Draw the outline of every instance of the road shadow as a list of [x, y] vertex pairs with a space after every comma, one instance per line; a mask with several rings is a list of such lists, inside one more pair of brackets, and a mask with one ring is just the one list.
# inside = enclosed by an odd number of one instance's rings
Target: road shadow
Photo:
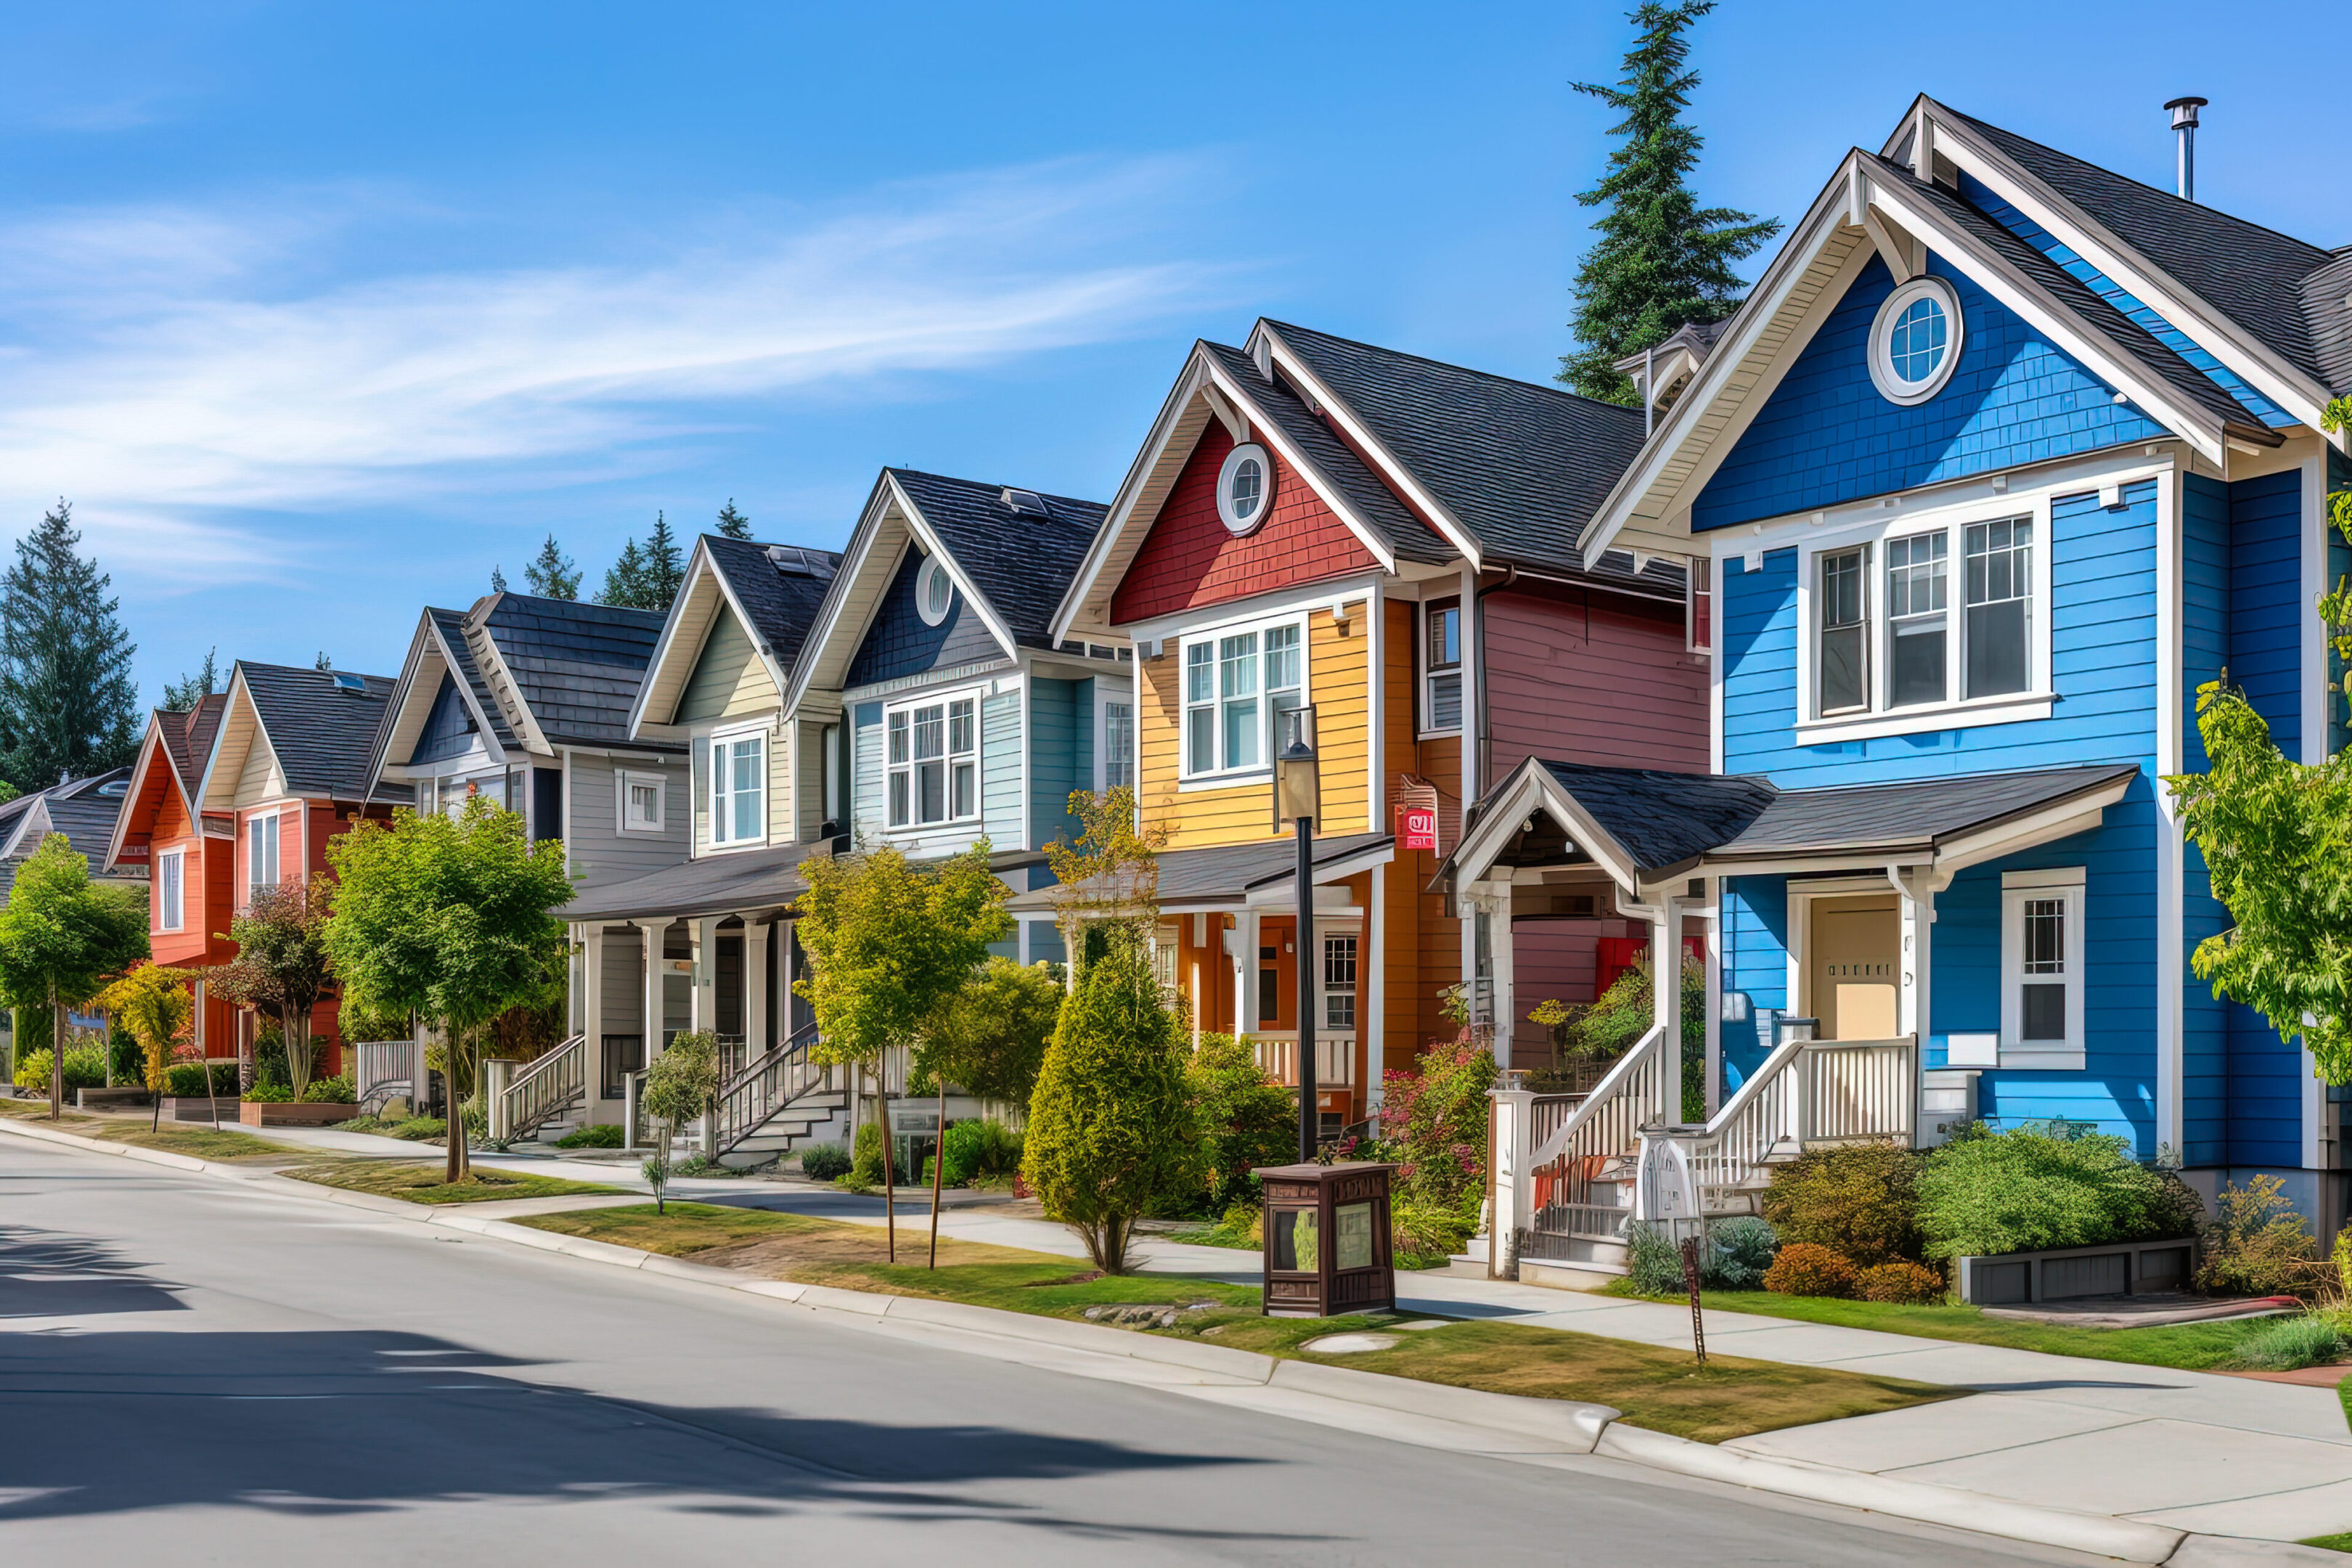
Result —
[[[433, 1336], [376, 1331], [0, 1333], [0, 1396], [12, 1429], [41, 1439], [10, 1446], [0, 1522], [211, 1504], [320, 1516], [369, 1513], [444, 1500], [526, 1500], [539, 1503], [664, 1499], [681, 1511], [787, 1516], [803, 1508], [846, 1501], [920, 1519], [984, 1518], [1060, 1528], [1067, 1522], [1020, 1503], [981, 1500], [967, 1487], [1138, 1472], [1173, 1475], [1256, 1462], [1220, 1454], [1155, 1451], [1127, 1444], [990, 1425], [895, 1426], [828, 1415], [632, 1402], [510, 1374], [533, 1363], [480, 1352]], [[1226, 1538], [1205, 1523], [1151, 1531], [1182, 1541]]]
[[186, 1310], [172, 1288], [142, 1273], [148, 1265], [127, 1258], [107, 1244], [86, 1237], [19, 1224], [0, 1224], [0, 1320]]

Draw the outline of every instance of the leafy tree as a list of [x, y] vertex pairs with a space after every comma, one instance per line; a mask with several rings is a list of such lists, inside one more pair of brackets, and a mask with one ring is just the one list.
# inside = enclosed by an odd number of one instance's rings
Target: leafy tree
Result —
[[1041, 963], [1024, 966], [1003, 956], [992, 956], [943, 1000], [923, 1024], [913, 1060], [914, 1077], [955, 1083], [975, 1097], [1024, 1106], [1028, 1103], [1063, 1000], [1063, 988]]
[[502, 595], [508, 591], [507, 582], [503, 575], [501, 565], [495, 563], [489, 574], [490, 592], [495, 595]]
[[1082, 828], [1075, 843], [1064, 834], [1046, 846], [1045, 855], [1057, 886], [1055, 900], [1059, 927], [1073, 966], [1082, 969], [1089, 955], [1089, 942], [1100, 945], [1102, 923], [1146, 919], [1157, 910], [1157, 851], [1165, 845], [1169, 830], [1165, 822], [1148, 829], [1138, 828], [1139, 813], [1133, 788], [1121, 785], [1098, 795], [1080, 789], [1068, 796], [1067, 812]]
[[656, 1193], [658, 1213], [666, 1213], [665, 1190], [671, 1168], [670, 1149], [676, 1127], [711, 1111], [721, 1086], [716, 1036], [709, 1031], [688, 1031], [677, 1034], [648, 1068], [639, 1103], [645, 1113], [660, 1121], [658, 1148], [645, 1163], [644, 1170]]
[[1483, 1194], [1489, 1148], [1488, 1097], [1498, 1070], [1493, 1056], [1466, 1029], [1455, 1041], [1432, 1044], [1415, 1058], [1412, 1071], [1386, 1070], [1380, 1117], [1381, 1139], [1399, 1165], [1396, 1182], [1398, 1195], [1440, 1206], [1459, 1207]]
[[[86, 859], [62, 834], [52, 833], [21, 867], [0, 920], [0, 990], [20, 1006], [45, 1003], [53, 1026], [65, 1004], [83, 1001], [97, 993], [107, 980], [149, 956], [147, 899], [138, 889], [91, 882]], [[52, 1051], [50, 1119], [58, 1118], [62, 1097], [62, 1052]]]
[[1615, 370], [1613, 363], [1657, 343], [1685, 324], [1720, 321], [1738, 308], [1746, 288], [1732, 268], [1780, 233], [1780, 222], [1727, 208], [1701, 208], [1688, 183], [1705, 142], [1681, 117], [1700, 78], [1685, 68], [1688, 27], [1713, 10], [1716, 0], [1685, 0], [1677, 5], [1649, 1], [1629, 15], [1639, 31], [1619, 84], [1575, 83], [1576, 90], [1599, 99], [1625, 116], [1609, 133], [1626, 139], [1611, 155], [1609, 171], [1595, 187], [1577, 195], [1581, 205], [1606, 209], [1593, 226], [1601, 237], [1585, 256], [1574, 284], [1578, 308], [1572, 328], [1583, 347], [1562, 360], [1559, 379], [1582, 395], [1628, 405], [1637, 401], [1631, 383]]
[[752, 537], [749, 519], [739, 511], [731, 496], [717, 514], [716, 524], [718, 532], [728, 539], [749, 542]]
[[1140, 920], [1100, 924], [1102, 952], [1086, 967], [1064, 1008], [1031, 1102], [1024, 1150], [1023, 1173], [1048, 1215], [1078, 1232], [1096, 1268], [1110, 1275], [1127, 1272], [1134, 1222], [1182, 1194], [1199, 1174], [1184, 1069], [1186, 1056], [1181, 1027], [1162, 1001]]
[[97, 1002], [137, 1040], [143, 1053], [144, 1079], [155, 1101], [150, 1127], [160, 1127], [160, 1102], [166, 1089], [174, 1055], [189, 1031], [194, 1013], [188, 972], [152, 963], [136, 963], [98, 996]]
[[217, 665], [216, 646], [208, 647], [204, 662], [196, 671], [185, 675], [177, 682], [164, 682], [161, 705], [166, 711], [184, 712], [193, 711], [204, 697], [223, 689]]
[[525, 568], [525, 578], [531, 593], [539, 596], [566, 600], [577, 600], [583, 574], [572, 560], [562, 551], [551, 531], [546, 537], [537, 555]]
[[373, 1014], [414, 1014], [436, 1022], [442, 1035], [436, 1049], [452, 1103], [446, 1180], [466, 1180], [470, 1170], [459, 1103], [474, 1093], [485, 1036], [506, 1009], [543, 996], [569, 951], [564, 925], [554, 910], [572, 896], [561, 840], [530, 841], [522, 817], [476, 795], [457, 817], [396, 810], [390, 826], [365, 820], [328, 842], [326, 853], [338, 882], [325, 935], [328, 956], [348, 995]]
[[811, 973], [793, 985], [814, 1006], [820, 1035], [809, 1056], [820, 1065], [852, 1065], [882, 1079], [874, 1111], [883, 1141], [888, 1247], [895, 1262], [895, 1201], [887, 1194], [896, 1180], [887, 1120], [888, 1056], [915, 1047], [944, 1000], [960, 990], [1012, 924], [1002, 906], [1011, 891], [989, 868], [989, 842], [983, 838], [964, 853], [920, 867], [887, 846], [841, 857], [811, 857], [798, 868], [810, 888], [801, 901], [800, 939], [811, 961]]
[[226, 937], [238, 947], [235, 960], [205, 972], [213, 991], [232, 1005], [276, 1015], [286, 1050], [289, 1087], [298, 1100], [309, 1084], [317, 1052], [311, 1039], [312, 1012], [334, 985], [326, 940], [331, 890], [326, 882], [298, 877], [255, 890], [246, 911], [234, 915]]
[[1252, 1194], [1255, 1168], [1290, 1163], [1297, 1150], [1297, 1112], [1293, 1091], [1265, 1078], [1249, 1044], [1227, 1034], [1203, 1034], [1183, 1066], [1201, 1167], [1199, 1175], [1211, 1213], [1222, 1215], [1229, 1205]]
[[0, 775], [22, 791], [47, 787], [68, 776], [82, 776], [128, 763], [137, 752], [136, 689], [130, 666], [135, 650], [118, 617], [119, 599], [108, 594], [111, 579], [78, 552], [82, 535], [72, 525], [70, 505], [62, 499], [16, 546], [15, 562], [0, 578]]

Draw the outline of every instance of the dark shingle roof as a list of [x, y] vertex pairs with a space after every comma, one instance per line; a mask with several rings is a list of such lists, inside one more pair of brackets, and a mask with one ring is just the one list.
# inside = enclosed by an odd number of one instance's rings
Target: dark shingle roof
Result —
[[2352, 246], [2339, 249], [2330, 262], [2305, 277], [2301, 286], [2305, 316], [2310, 327], [2315, 355], [2321, 368], [2323, 383], [2336, 395], [2352, 392]]
[[807, 858], [830, 854], [830, 840], [714, 856], [684, 861], [635, 879], [596, 889], [559, 911], [567, 921], [604, 921], [658, 916], [678, 919], [714, 914], [748, 913], [788, 904], [808, 887], [797, 868]]
[[[502, 748], [515, 749], [517, 739], [496, 697], [481, 671], [479, 662], [467, 638], [467, 615], [457, 611], [428, 607], [426, 614], [432, 617], [455, 663], [454, 676], [466, 686], [487, 721], [492, 734]], [[428, 693], [425, 700], [431, 701], [438, 693]]]
[[707, 534], [699, 542], [754, 626], [749, 629], [765, 642], [783, 677], [789, 679], [811, 624], [843, 558], [836, 552], [787, 546], [772, 546]]
[[959, 570], [968, 577], [1022, 646], [1051, 647], [1050, 622], [1106, 512], [1103, 503], [1038, 493], [1047, 513], [1015, 515], [1001, 500], [1005, 487], [892, 467], [887, 470], [938, 536]]
[[1580, 535], [1644, 441], [1642, 411], [1271, 321], [1265, 323], [1476, 539], [1491, 564], [1539, 567], [1679, 593], [1683, 577], [1679, 568], [1655, 563], [1643, 574], [1606, 564], [1587, 572], [1577, 554]]
[[1881, 176], [1902, 186], [2023, 273], [2114, 349], [2221, 421], [2242, 426], [2269, 439], [2259, 416], [2232, 398], [2223, 388], [2042, 252], [1996, 220], [1942, 186], [1917, 180], [1906, 167], [1882, 157], [1875, 159]]
[[1645, 870], [1680, 863], [1734, 837], [1769, 807], [1776, 792], [1765, 780], [1738, 775], [1705, 775], [1547, 762], [1542, 765], [1581, 808]]
[[2329, 251], [2137, 182], [1966, 115], [1957, 115], [2004, 153], [2281, 356], [2315, 378], [2335, 385], [2321, 360], [2302, 285], [2312, 273], [2332, 261]]
[[213, 693], [201, 698], [194, 710], [181, 712], [160, 709], [154, 711], [163, 747], [187, 799], [194, 799], [213, 739], [228, 702], [226, 693]]
[[[299, 794], [359, 799], [377, 729], [396, 681], [386, 677], [241, 661], [237, 664], [289, 789]], [[338, 678], [358, 679], [361, 689], [352, 691], [337, 685]]]
[[[1162, 851], [1156, 856], [1157, 898], [1160, 905], [1220, 899], [1239, 900], [1248, 890], [1295, 876], [1297, 851], [1293, 840], [1284, 839]], [[1319, 872], [1393, 842], [1388, 834], [1354, 834], [1315, 840], [1315, 864]], [[1005, 907], [1017, 913], [1056, 909], [1063, 889], [1051, 885], [1016, 895]]]
[[551, 743], [630, 744], [627, 721], [665, 619], [661, 613], [506, 593], [482, 600], [463, 620], [472, 635], [488, 637], [539, 729]]
[[107, 786], [126, 787], [131, 769], [126, 766], [65, 781], [47, 789], [31, 792], [0, 804], [0, 852], [14, 859], [31, 856], [49, 833], [65, 833], [72, 848], [94, 862], [103, 859], [128, 793], [101, 794]]
[[1291, 388], [1261, 376], [1254, 359], [1242, 350], [1203, 342], [1200, 345], [1244, 387], [1254, 404], [1318, 470], [1318, 479], [1338, 492], [1395, 555], [1410, 560], [1440, 564], [1456, 555], [1452, 546], [1414, 514]]

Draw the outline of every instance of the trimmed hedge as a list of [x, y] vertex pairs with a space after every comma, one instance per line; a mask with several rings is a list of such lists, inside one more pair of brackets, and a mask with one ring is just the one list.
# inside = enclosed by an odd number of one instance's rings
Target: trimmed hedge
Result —
[[1932, 1305], [1943, 1302], [1948, 1291], [1942, 1277], [1925, 1266], [1906, 1260], [1895, 1260], [1863, 1269], [1858, 1277], [1861, 1299], [1873, 1302], [1910, 1305]]
[[1856, 1295], [1859, 1285], [1858, 1272], [1847, 1258], [1823, 1246], [1798, 1241], [1783, 1245], [1763, 1280], [1766, 1290], [1787, 1295], [1851, 1299]]

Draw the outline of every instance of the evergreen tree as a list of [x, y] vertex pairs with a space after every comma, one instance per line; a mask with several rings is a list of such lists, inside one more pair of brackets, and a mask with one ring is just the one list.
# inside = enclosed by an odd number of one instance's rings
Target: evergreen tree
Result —
[[749, 519], [739, 511], [731, 496], [717, 514], [716, 524], [718, 532], [724, 537], [740, 541], [751, 541], [751, 535]]
[[495, 595], [502, 595], [508, 591], [508, 586], [499, 563], [494, 563], [489, 574], [490, 590]]
[[666, 599], [658, 605], [650, 604], [643, 547], [635, 539], [627, 540], [616, 562], [607, 570], [596, 601], [606, 605], [635, 608], [667, 608]]
[[331, 671], [333, 668], [330, 656], [322, 649], [318, 652], [314, 663], [314, 668], [320, 671]]
[[684, 572], [683, 554], [676, 536], [667, 524], [665, 513], [657, 511], [656, 522], [647, 540], [644, 553], [646, 576], [648, 587], [658, 595], [658, 601], [645, 607], [666, 612], [683, 583]]
[[1780, 232], [1781, 223], [1727, 208], [1701, 208], [1687, 182], [1705, 141], [1681, 116], [1699, 76], [1685, 69], [1689, 26], [1713, 10], [1716, 0], [1685, 0], [1671, 6], [1651, 0], [1629, 16], [1640, 31], [1618, 86], [1576, 82], [1576, 90], [1600, 99], [1625, 116], [1609, 133], [1627, 139], [1611, 155], [1609, 171], [1597, 186], [1578, 195], [1580, 204], [1606, 209], [1593, 226], [1600, 237], [1584, 257], [1576, 279], [1577, 313], [1571, 327], [1583, 347], [1563, 358], [1559, 380], [1582, 395], [1630, 405], [1638, 400], [1632, 384], [1612, 364], [1661, 342], [1685, 324], [1717, 322], [1738, 309], [1747, 288], [1732, 268]]
[[192, 711], [205, 697], [221, 689], [215, 646], [208, 648], [205, 660], [197, 671], [185, 675], [177, 682], [164, 682], [161, 705], [166, 711], [184, 712]]
[[566, 600], [577, 600], [583, 575], [572, 560], [562, 552], [551, 533], [547, 534], [538, 556], [523, 569], [531, 594], [543, 597]]
[[67, 775], [85, 775], [130, 763], [137, 750], [136, 688], [129, 668], [135, 650], [118, 617], [119, 599], [108, 594], [111, 577], [77, 552], [82, 536], [72, 525], [69, 504], [62, 499], [32, 532], [16, 543], [16, 561], [0, 578], [0, 776], [23, 791], [49, 787]]

